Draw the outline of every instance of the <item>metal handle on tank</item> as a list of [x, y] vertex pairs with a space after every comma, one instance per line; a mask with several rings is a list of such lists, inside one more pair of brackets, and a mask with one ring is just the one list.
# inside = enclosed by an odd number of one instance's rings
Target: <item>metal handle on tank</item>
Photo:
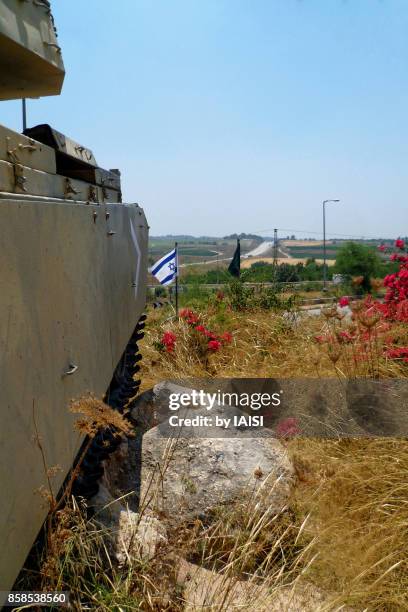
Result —
[[79, 366], [71, 363], [69, 365], [69, 370], [67, 370], [64, 374], [64, 376], [68, 376], [72, 375], [77, 371]]

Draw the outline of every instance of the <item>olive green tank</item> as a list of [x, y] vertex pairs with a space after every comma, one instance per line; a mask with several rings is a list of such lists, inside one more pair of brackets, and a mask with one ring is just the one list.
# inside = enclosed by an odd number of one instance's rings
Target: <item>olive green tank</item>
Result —
[[[143, 335], [143, 316], [146, 294], [148, 226], [143, 210], [136, 204], [122, 204], [120, 172], [100, 168], [92, 151], [47, 125], [28, 128], [23, 135], [0, 125], [0, 385], [0, 592], [11, 589], [48, 512], [38, 491], [46, 484], [43, 462], [34, 436], [40, 436], [47, 466], [61, 468], [53, 482], [56, 493], [62, 486], [84, 440], [73, 428], [74, 416], [67, 411], [70, 401], [91, 392], [121, 411], [137, 390], [137, 343]], [[64, 66], [49, 2], [45, 0], [0, 0], [0, 100], [56, 95], [60, 93], [64, 78]], [[95, 493], [103, 467], [102, 459], [119, 443], [116, 435], [110, 431], [98, 433], [76, 485], [76, 493], [89, 497]]]

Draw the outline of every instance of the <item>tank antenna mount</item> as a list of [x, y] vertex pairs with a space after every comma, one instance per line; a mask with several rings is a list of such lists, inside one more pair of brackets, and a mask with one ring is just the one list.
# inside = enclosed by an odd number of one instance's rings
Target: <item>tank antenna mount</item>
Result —
[[26, 98], [23, 98], [22, 101], [22, 111], [23, 129], [23, 133], [27, 128], [27, 113]]

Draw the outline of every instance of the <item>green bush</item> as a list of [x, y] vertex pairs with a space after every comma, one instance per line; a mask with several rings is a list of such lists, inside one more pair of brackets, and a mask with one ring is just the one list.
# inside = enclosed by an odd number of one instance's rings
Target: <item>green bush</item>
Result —
[[240, 280], [234, 278], [229, 284], [227, 288], [227, 296], [231, 306], [235, 310], [245, 310], [253, 306], [254, 302], [254, 288], [248, 287]]
[[297, 297], [292, 295], [286, 298], [281, 297], [282, 289], [277, 285], [264, 287], [260, 287], [256, 292], [254, 288], [246, 286], [241, 280], [234, 280], [228, 285], [227, 296], [232, 309], [241, 311], [257, 309], [281, 311], [291, 310], [297, 305]]
[[363, 280], [360, 287], [366, 292], [370, 291], [370, 278], [378, 277], [381, 273], [381, 260], [374, 248], [363, 244], [350, 241], [341, 247], [336, 258], [335, 272], [351, 277], [356, 276], [362, 276]]

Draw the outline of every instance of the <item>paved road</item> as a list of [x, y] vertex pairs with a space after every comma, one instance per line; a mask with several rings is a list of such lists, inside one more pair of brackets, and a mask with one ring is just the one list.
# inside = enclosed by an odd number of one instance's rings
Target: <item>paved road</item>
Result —
[[[260, 243], [257, 247], [249, 252], [242, 255], [240, 259], [247, 259], [251, 257], [260, 257], [274, 246], [272, 241], [265, 241]], [[180, 264], [180, 268], [191, 266], [212, 264], [216, 262], [231, 261], [232, 256], [227, 258], [219, 258], [217, 261], [216, 257], [213, 257], [209, 260]], [[278, 251], [278, 257], [289, 258], [289, 255], [284, 251], [279, 248]]]
[[256, 248], [243, 255], [242, 254], [242, 258], [257, 257], [261, 256], [273, 247], [273, 242], [269, 241], [265, 241], [261, 243], [256, 247]]

